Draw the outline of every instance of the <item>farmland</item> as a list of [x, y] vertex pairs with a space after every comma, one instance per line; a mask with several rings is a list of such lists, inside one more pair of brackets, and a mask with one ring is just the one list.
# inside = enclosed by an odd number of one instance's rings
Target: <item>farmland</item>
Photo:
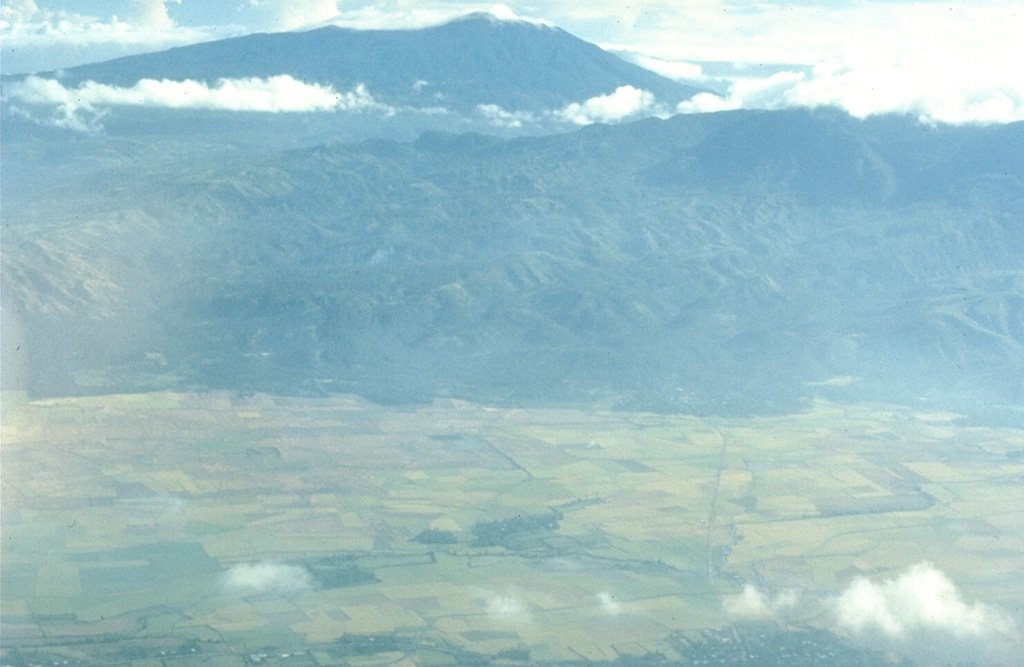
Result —
[[586, 410], [494, 408], [450, 400], [399, 409], [344, 396], [316, 399], [256, 395], [160, 393], [44, 400], [4, 408], [3, 441], [2, 627], [4, 664], [280, 664], [340, 665], [626, 661], [645, 657], [680, 661], [716, 636], [742, 638], [749, 622], [733, 604], [748, 584], [794, 595], [788, 610], [753, 620], [813, 644], [831, 636], [829, 600], [857, 577], [888, 577], [917, 562], [928, 561], [954, 579], [965, 596], [1013, 612], [1024, 595], [1024, 430], [967, 426], [953, 416], [882, 405], [840, 406], [822, 402], [791, 416], [731, 419]]

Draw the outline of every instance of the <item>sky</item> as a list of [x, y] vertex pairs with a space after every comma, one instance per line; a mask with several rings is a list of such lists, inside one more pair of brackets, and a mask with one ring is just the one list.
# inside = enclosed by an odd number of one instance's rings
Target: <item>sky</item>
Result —
[[329, 22], [356, 28], [414, 28], [438, 23], [475, 10], [548, 22], [666, 75], [697, 82], [705, 80], [716, 93], [699, 96], [677, 109], [685, 113], [720, 109], [834, 105], [860, 117], [887, 112], [912, 113], [930, 122], [989, 123], [1024, 119], [1024, 39], [1024, 2], [1015, 0], [932, 1], [874, 0], [804, 0], [789, 3], [747, 0], [591, 0], [586, 3], [563, 0], [510, 1], [503, 5], [466, 1], [354, 0], [1, 0], [0, 69], [5, 73], [47, 71], [124, 55], [255, 32], [296, 30]]

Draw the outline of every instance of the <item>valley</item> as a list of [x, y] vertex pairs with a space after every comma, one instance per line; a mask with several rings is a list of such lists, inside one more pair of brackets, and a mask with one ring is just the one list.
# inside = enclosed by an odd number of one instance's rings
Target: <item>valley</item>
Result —
[[[924, 561], [956, 580], [964, 595], [1011, 614], [1024, 596], [1019, 573], [1023, 569], [1024, 433], [1018, 429], [969, 427], [950, 415], [882, 405], [840, 406], [820, 401], [804, 412], [775, 417], [723, 418], [596, 410], [495, 408], [447, 399], [412, 407], [384, 407], [346, 395], [319, 399], [166, 392], [41, 400], [4, 408], [3, 663], [94, 664], [246, 664], [319, 665], [580, 663], [649, 660], [686, 664], [725, 642], [739, 641], [733, 664], [756, 664], [757, 636], [778, 636], [769, 646], [827, 645], [848, 661], [798, 664], [879, 664], [873, 649], [837, 625], [834, 599], [857, 577], [882, 578]], [[1019, 653], [1022, 639], [1015, 631], [990, 641]]]

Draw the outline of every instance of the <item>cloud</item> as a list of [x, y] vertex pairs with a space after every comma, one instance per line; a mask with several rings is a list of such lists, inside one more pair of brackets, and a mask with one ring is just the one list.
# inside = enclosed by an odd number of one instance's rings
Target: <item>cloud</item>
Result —
[[876, 54], [906, 58], [914, 53], [930, 55], [951, 54], [968, 61], [1000, 55], [1003, 62], [1003, 74], [1012, 74], [1013, 55], [1024, 50], [1019, 39], [1024, 23], [1020, 0], [978, 0], [970, 2], [896, 2], [880, 0], [840, 3], [828, 0], [808, 0], [798, 3], [758, 2], [747, 0], [649, 0], [627, 4], [616, 0], [596, 0], [586, 3], [570, 3], [542, 0], [536, 10], [563, 27], [593, 42], [626, 45], [628, 49], [661, 59], [696, 62], [787, 63], [813, 65], [829, 58]]
[[520, 596], [513, 592], [503, 594], [489, 594], [486, 599], [485, 608], [488, 617], [493, 621], [521, 623], [530, 621], [529, 609]]
[[127, 18], [132, 23], [146, 25], [165, 27], [173, 27], [175, 24], [168, 13], [167, 6], [167, 2], [173, 2], [180, 5], [181, 0], [136, 0], [130, 6], [130, 13]]
[[224, 591], [232, 594], [251, 595], [271, 594], [286, 595], [298, 593], [314, 588], [314, 579], [306, 569], [298, 566], [267, 562], [254, 564], [238, 564], [231, 567], [223, 576]]
[[603, 611], [609, 615], [615, 615], [619, 613], [621, 609], [621, 605], [612, 594], [606, 592], [602, 592], [597, 595], [597, 597]]
[[[1010, 0], [986, 0], [969, 3], [892, 2], [868, 1], [842, 5], [820, 2], [793, 4], [763, 3], [746, 5], [716, 0], [680, 4], [656, 0], [624, 9], [616, 31], [600, 41], [651, 59], [644, 65], [667, 74], [658, 63], [706, 63], [791, 64], [776, 78], [732, 78], [733, 89], [723, 96], [702, 95], [679, 108], [686, 113], [731, 109], [836, 106], [858, 117], [887, 113], [911, 114], [928, 123], [1003, 123], [1024, 120], [1024, 71], [1014, 65], [1024, 59], [1024, 3]], [[599, 0], [587, 21], [596, 22], [610, 3]]]
[[496, 104], [478, 104], [476, 109], [492, 126], [508, 129], [518, 129], [527, 124], [545, 121], [552, 121], [583, 126], [595, 123], [613, 123], [652, 115], [667, 116], [664, 107], [658, 103], [652, 93], [627, 85], [618, 88], [610, 94], [597, 96], [580, 103], [571, 103], [560, 109], [535, 113], [524, 111], [509, 111]]
[[50, 124], [77, 130], [97, 129], [105, 108], [115, 106], [135, 106], [180, 109], [198, 109], [276, 113], [288, 112], [341, 111], [378, 111], [387, 114], [394, 113], [394, 109], [377, 102], [362, 84], [347, 92], [339, 93], [331, 87], [304, 83], [288, 75], [279, 75], [266, 78], [219, 79], [213, 85], [193, 80], [180, 81], [144, 79], [129, 88], [87, 81], [74, 88], [67, 88], [59, 80], [32, 76], [9, 85], [5, 94], [10, 98], [27, 104], [56, 106], [57, 114]]
[[516, 129], [520, 128], [526, 123], [533, 123], [536, 119], [532, 113], [520, 111], [510, 112], [495, 104], [481, 104], [477, 106], [477, 111], [492, 125], [503, 128]]
[[690, 62], [664, 59], [626, 50], [611, 47], [606, 49], [614, 52], [620, 57], [641, 67], [665, 77], [682, 81], [702, 81], [706, 79], [702, 65]]
[[497, 19], [507, 21], [515, 21], [520, 20], [519, 18], [511, 8], [504, 4], [495, 4], [490, 8], [489, 13]]
[[757, 78], [741, 79], [731, 84], [728, 95], [723, 97], [710, 93], [699, 93], [689, 100], [681, 102], [676, 109], [678, 113], [704, 113], [745, 108], [776, 109], [794, 105], [787, 96], [788, 92], [804, 79], [804, 74], [797, 72], [783, 71], [766, 78]]
[[4, 19], [0, 23], [0, 51], [3, 73], [16, 73], [50, 71], [103, 60], [237, 35], [245, 31], [240, 26], [228, 24], [198, 27], [175, 25], [167, 14], [164, 3], [149, 4], [140, 11], [131, 14], [138, 22], [129, 21], [117, 15], [104, 18], [38, 9], [33, 3], [21, 3], [15, 8], [4, 7]]
[[0, 8], [0, 20], [7, 22], [20, 22], [29, 21], [38, 14], [39, 9], [33, 0], [6, 0]]
[[340, 15], [337, 0], [249, 0], [247, 10], [250, 15], [250, 21], [255, 21], [265, 29], [277, 31], [285, 31], [301, 28], [332, 19]]
[[1024, 119], [1024, 75], [1018, 75], [1013, 79], [1002, 79], [1000, 67], [1006, 64], [992, 63], [996, 69], [978, 69], [949, 57], [935, 55], [924, 62], [914, 59], [891, 62], [874, 58], [854, 60], [846, 59], [831, 59], [816, 66], [811, 77], [797, 82], [784, 96], [793, 104], [810, 107], [826, 105], [837, 106], [858, 117], [891, 112], [916, 115], [926, 122], [965, 123], [1005, 123]]
[[506, 4], [494, 4], [484, 10], [476, 2], [435, 2], [426, 7], [415, 7], [413, 3], [386, 0], [351, 9], [341, 8], [336, 0], [250, 0], [246, 10], [249, 23], [255, 23], [265, 29], [282, 31], [308, 28], [328, 24], [360, 29], [395, 29], [420, 28], [438, 25], [475, 11], [489, 14], [497, 21], [527, 22], [542, 25], [550, 25], [543, 21], [518, 15]]
[[927, 123], [1005, 123], [1024, 120], [1024, 76], [1018, 82], [1003, 82], [952, 65], [937, 72], [929, 72], [913, 63], [887, 63], [875, 60], [855, 63], [830, 60], [815, 66], [809, 76], [801, 72], [783, 71], [766, 78], [748, 78], [735, 81], [724, 96], [702, 93], [677, 105], [678, 113], [699, 113], [735, 109], [777, 109], [791, 107], [813, 108], [827, 106], [841, 108], [858, 118], [891, 113], [912, 115]]
[[943, 573], [928, 563], [920, 563], [910, 568], [895, 578], [876, 583], [864, 578], [855, 579], [834, 603], [837, 627], [855, 636], [881, 641], [914, 657], [926, 660], [941, 657], [945, 659], [985, 657], [985, 662], [996, 661], [990, 650], [995, 650], [1000, 639], [1014, 632], [1014, 624], [1009, 618], [984, 604], [965, 601], [953, 582]]
[[642, 115], [654, 115], [664, 112], [659, 107], [653, 93], [627, 85], [618, 88], [612, 93], [591, 98], [581, 103], [573, 103], [553, 113], [554, 118], [579, 125], [587, 125], [598, 122], [603, 123], [611, 123]]
[[434, 2], [426, 6], [418, 6], [398, 0], [385, 0], [354, 9], [343, 9], [325, 23], [356, 29], [412, 29], [436, 26], [472, 13], [489, 13], [494, 21], [523, 22], [541, 26], [553, 26], [547, 20], [523, 16], [516, 13], [506, 4], [494, 4], [487, 7], [475, 2]]
[[799, 592], [795, 590], [789, 590], [778, 593], [772, 598], [762, 592], [755, 586], [748, 583], [740, 595], [726, 602], [725, 607], [728, 614], [742, 618], [769, 618], [795, 606], [798, 602], [800, 597]]
[[466, 14], [468, 8], [464, 6], [449, 6], [445, 5], [425, 7], [416, 7], [408, 5], [393, 5], [389, 3], [367, 5], [357, 9], [344, 9], [332, 18], [317, 25], [329, 24], [352, 29], [371, 30], [416, 29], [440, 25]]

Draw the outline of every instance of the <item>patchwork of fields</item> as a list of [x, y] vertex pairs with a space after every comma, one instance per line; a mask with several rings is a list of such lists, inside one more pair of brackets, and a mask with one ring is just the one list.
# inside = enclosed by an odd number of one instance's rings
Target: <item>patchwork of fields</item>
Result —
[[[736, 419], [572, 410], [491, 408], [451, 401], [414, 408], [379, 407], [351, 397], [321, 399], [159, 393], [37, 401], [9, 409], [3, 421], [2, 594], [3, 662], [91, 664], [382, 664], [609, 660], [653, 654], [679, 660], [703, 634], [755, 620], [779, 629], [835, 629], [832, 600], [857, 577], [884, 579], [925, 560], [954, 580], [965, 598], [1020, 618], [1024, 583], [1024, 430], [964, 427], [953, 416], [882, 406], [841, 407], [825, 403], [793, 416]], [[741, 604], [753, 585], [768, 605]], [[1019, 630], [1001, 629], [1003, 639], [1020, 647]]]

